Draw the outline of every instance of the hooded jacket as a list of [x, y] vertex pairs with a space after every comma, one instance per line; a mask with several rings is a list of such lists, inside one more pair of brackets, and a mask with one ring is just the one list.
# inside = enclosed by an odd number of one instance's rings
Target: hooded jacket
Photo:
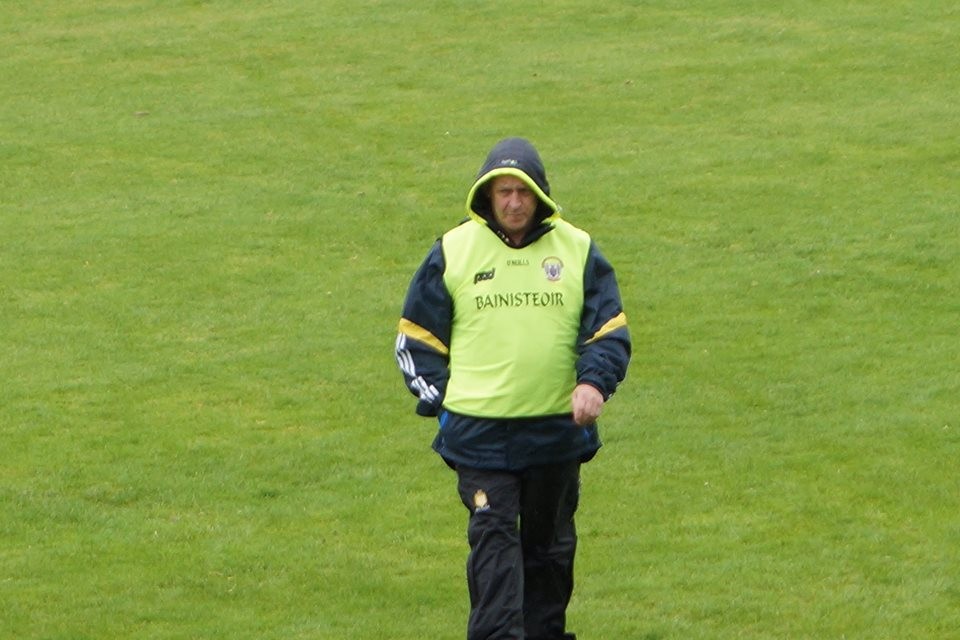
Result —
[[[586, 233], [561, 219], [560, 208], [552, 198], [544, 167], [536, 150], [527, 140], [512, 138], [498, 142], [486, 159], [466, 197], [467, 220], [449, 231], [434, 245], [413, 278], [404, 305], [396, 346], [397, 359], [409, 390], [418, 397], [417, 414], [439, 417], [440, 428], [433, 447], [449, 464], [494, 469], [518, 469], [537, 464], [590, 459], [601, 445], [596, 425], [580, 428], [573, 423], [570, 395], [576, 384], [589, 383], [609, 399], [626, 374], [631, 345], [614, 271]], [[515, 247], [496, 223], [485, 185], [500, 175], [512, 175], [524, 181], [537, 196], [536, 224]]]
[[550, 188], [541, 158], [535, 148], [527, 140], [520, 138], [508, 138], [498, 143], [489, 153], [476, 178], [467, 196], [467, 205], [468, 213], [471, 217], [478, 218], [505, 242], [509, 243], [504, 232], [497, 223], [493, 214], [491, 201], [485, 185], [498, 176], [511, 175], [520, 178], [531, 188], [538, 198], [538, 204], [535, 216], [536, 224], [519, 247], [526, 246], [551, 229], [550, 222], [558, 217], [561, 208], [550, 198]]

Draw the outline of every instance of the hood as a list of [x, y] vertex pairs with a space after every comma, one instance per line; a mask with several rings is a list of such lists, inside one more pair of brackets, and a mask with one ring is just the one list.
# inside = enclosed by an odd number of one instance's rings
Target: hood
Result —
[[559, 216], [560, 208], [550, 197], [550, 189], [542, 161], [536, 149], [528, 140], [521, 138], [508, 138], [497, 143], [489, 153], [468, 194], [466, 204], [469, 216], [488, 225], [493, 221], [492, 205], [486, 189], [481, 187], [492, 179], [502, 175], [510, 175], [520, 178], [531, 188], [538, 198], [537, 219], [538, 223]]

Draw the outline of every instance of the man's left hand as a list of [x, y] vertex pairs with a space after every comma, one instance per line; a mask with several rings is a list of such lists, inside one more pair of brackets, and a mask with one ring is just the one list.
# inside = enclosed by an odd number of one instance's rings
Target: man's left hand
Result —
[[573, 418], [577, 425], [582, 426], [587, 426], [594, 423], [601, 413], [604, 402], [601, 392], [591, 385], [587, 384], [578, 384], [575, 389], [572, 396]]

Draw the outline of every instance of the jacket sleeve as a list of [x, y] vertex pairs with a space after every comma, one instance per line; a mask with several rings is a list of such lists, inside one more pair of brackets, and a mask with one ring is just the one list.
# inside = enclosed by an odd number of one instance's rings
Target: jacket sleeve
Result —
[[449, 347], [452, 316], [452, 301], [443, 281], [445, 266], [441, 243], [439, 239], [430, 251], [413, 278], [405, 299], [396, 342], [396, 358], [408, 389], [418, 398], [416, 413], [423, 416], [436, 416], [442, 404], [449, 375]]
[[585, 267], [584, 278], [584, 303], [577, 345], [577, 382], [590, 384], [600, 390], [605, 400], [611, 396], [625, 377], [631, 354], [631, 341], [617, 283], [612, 265], [607, 261], [592, 242]]

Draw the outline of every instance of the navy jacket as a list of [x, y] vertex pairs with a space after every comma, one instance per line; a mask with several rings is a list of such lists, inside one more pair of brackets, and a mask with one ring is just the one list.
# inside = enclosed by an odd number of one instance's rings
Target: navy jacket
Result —
[[[413, 277], [404, 304], [396, 346], [396, 357], [408, 388], [417, 398], [416, 412], [423, 416], [436, 416], [440, 425], [433, 446], [448, 464], [489, 469], [519, 470], [534, 465], [591, 459], [601, 445], [596, 424], [581, 428], [575, 424], [571, 413], [525, 418], [480, 418], [452, 413], [444, 409], [443, 402], [446, 383], [449, 377], [447, 350], [450, 343], [453, 304], [443, 280], [445, 264], [441, 241], [436, 242]], [[607, 400], [625, 377], [631, 353], [631, 341], [625, 321], [608, 330], [612, 319], [623, 317], [623, 309], [613, 268], [592, 241], [583, 276], [584, 299], [577, 342], [576, 382], [594, 385]], [[550, 217], [559, 213], [559, 208], [549, 195], [549, 186], [535, 150], [523, 139], [509, 139], [496, 146], [481, 169], [467, 202], [470, 218], [462, 224], [484, 224], [506, 242], [505, 237], [496, 226], [483, 190], [478, 188], [490, 172], [500, 166], [519, 167], [539, 188], [540, 206], [538, 210], [539, 224], [526, 235], [523, 247], [551, 232]]]

